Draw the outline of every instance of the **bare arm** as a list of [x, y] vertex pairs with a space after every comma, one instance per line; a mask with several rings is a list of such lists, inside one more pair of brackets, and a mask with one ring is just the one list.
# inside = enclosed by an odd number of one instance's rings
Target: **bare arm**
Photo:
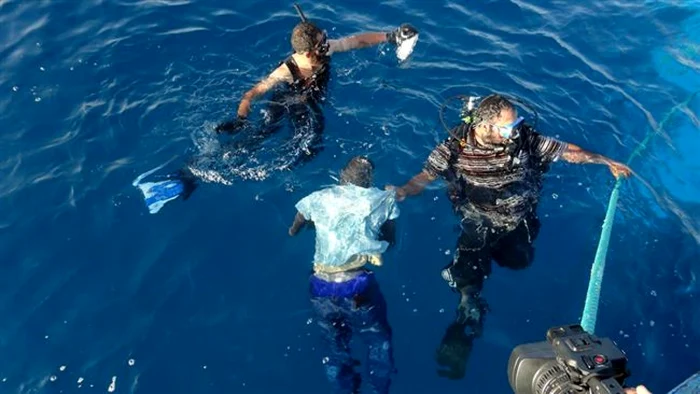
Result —
[[290, 236], [294, 236], [298, 233], [301, 228], [310, 223], [310, 221], [307, 221], [304, 217], [304, 216], [299, 212], [298, 211], [293, 222], [288, 231]]
[[412, 178], [404, 185], [398, 188], [395, 188], [397, 195], [397, 200], [401, 201], [406, 198], [404, 197], [418, 195], [424, 190], [426, 186], [433, 182], [436, 178], [432, 175], [426, 171], [423, 171], [418, 174]]
[[244, 94], [239, 105], [237, 112], [239, 118], [246, 118], [249, 114], [251, 102], [258, 97], [264, 94], [281, 82], [292, 82], [292, 76], [287, 66], [283, 64], [275, 70], [267, 77], [258, 83]]
[[370, 32], [362, 33], [335, 40], [329, 40], [329, 55], [335, 52], [342, 52], [374, 46], [386, 42], [391, 42], [397, 45], [405, 40], [415, 36], [419, 33], [414, 27], [408, 24], [402, 24], [400, 27], [390, 32]]
[[587, 151], [576, 145], [568, 143], [561, 157], [567, 162], [581, 164], [602, 164], [607, 165], [614, 176], [617, 177], [622, 176], [627, 177], [632, 171], [625, 165], [599, 154]]
[[364, 48], [377, 45], [381, 43], [387, 42], [388, 36], [386, 32], [370, 32], [366, 33], [362, 33], [334, 40], [329, 40], [329, 54], [337, 52], [344, 52], [352, 50]]

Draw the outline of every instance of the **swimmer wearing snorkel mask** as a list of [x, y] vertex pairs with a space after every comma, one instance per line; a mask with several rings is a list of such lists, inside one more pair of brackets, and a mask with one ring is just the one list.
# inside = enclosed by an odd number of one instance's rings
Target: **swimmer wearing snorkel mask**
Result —
[[462, 115], [462, 122], [449, 130], [450, 136], [431, 152], [421, 172], [401, 187], [386, 187], [396, 191], [398, 200], [421, 193], [427, 185], [439, 178], [446, 179], [449, 197], [455, 213], [460, 217], [461, 232], [452, 260], [442, 271], [442, 277], [460, 296], [455, 320], [450, 324], [436, 353], [440, 375], [453, 379], [462, 379], [474, 339], [481, 336], [485, 317], [488, 307], [481, 294], [485, 280], [491, 273], [492, 259], [500, 266], [512, 269], [524, 269], [531, 265], [534, 258], [534, 242], [538, 235], [540, 226], [536, 212], [544, 174], [553, 162], [561, 160], [571, 163], [605, 165], [615, 177], [627, 177], [632, 172], [626, 165], [574, 145], [540, 134], [519, 115], [516, 108], [505, 96], [491, 94], [474, 106], [479, 99], [471, 96]]
[[[407, 23], [389, 32], [366, 32], [338, 39], [329, 39], [324, 30], [308, 20], [299, 6], [294, 4], [301, 20], [292, 30], [291, 45], [294, 52], [278, 65], [273, 71], [244, 94], [238, 106], [235, 119], [216, 125], [215, 132], [223, 134], [237, 134], [244, 130], [248, 131], [227, 144], [224, 155], [231, 151], [245, 151], [248, 156], [262, 149], [267, 138], [281, 128], [285, 118], [289, 121], [293, 136], [288, 140], [281, 143], [289, 152], [289, 159], [286, 168], [292, 168], [310, 160], [322, 150], [321, 144], [325, 121], [322, 109], [330, 76], [330, 59], [333, 54], [389, 43], [397, 46], [397, 57], [402, 60], [409, 56], [418, 38], [418, 31]], [[187, 199], [198, 186], [203, 173], [194, 164], [199, 158], [194, 156], [181, 170], [164, 176], [154, 175], [165, 179], [149, 183], [144, 179], [160, 170], [161, 166], [140, 175], [132, 184], [141, 190], [150, 214], [156, 214], [167, 202], [180, 198]], [[267, 93], [273, 93], [259, 125], [253, 127], [248, 118], [253, 101]]]
[[338, 39], [329, 39], [326, 32], [308, 20], [298, 5], [294, 4], [301, 20], [293, 29], [291, 37], [291, 45], [294, 53], [281, 62], [275, 70], [245, 93], [238, 105], [236, 119], [220, 124], [216, 127], [216, 132], [234, 133], [246, 126], [252, 102], [275, 88], [262, 133], [269, 134], [279, 129], [281, 120], [285, 114], [290, 116], [294, 123], [294, 118], [309, 117], [317, 119], [315, 127], [319, 136], [322, 131], [324, 124], [320, 106], [324, 100], [330, 73], [330, 59], [333, 54], [379, 45], [386, 42], [398, 45], [417, 38], [418, 32], [412, 25], [404, 24], [391, 32], [366, 32]]

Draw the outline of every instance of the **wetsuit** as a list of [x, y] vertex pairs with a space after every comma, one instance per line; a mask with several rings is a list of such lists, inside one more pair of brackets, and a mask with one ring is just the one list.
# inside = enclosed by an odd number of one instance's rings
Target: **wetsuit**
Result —
[[[286, 115], [293, 131], [291, 138], [278, 144], [271, 150], [272, 158], [271, 167], [279, 169], [288, 169], [311, 159], [322, 150], [321, 143], [325, 123], [322, 108], [330, 75], [330, 57], [325, 58], [323, 64], [308, 78], [304, 78], [294, 59], [291, 55], [284, 62], [292, 75], [293, 83], [277, 88], [268, 106], [266, 116], [259, 127], [222, 145], [222, 149], [212, 153], [202, 154], [191, 157], [185, 166], [176, 172], [162, 176], [154, 176], [158, 182], [143, 182], [143, 177], [152, 174], [154, 169], [142, 174], [134, 181], [134, 185], [140, 188], [150, 213], [156, 213], [168, 202], [180, 197], [186, 200], [197, 187], [199, 179], [207, 179], [222, 183], [229, 184], [238, 177], [257, 179], [261, 177], [257, 160], [248, 160], [262, 150], [266, 139], [281, 128], [283, 119]], [[228, 131], [239, 130], [232, 126]]]
[[453, 370], [441, 373], [448, 377], [459, 378], [463, 375], [472, 340], [481, 334], [487, 306], [480, 296], [484, 281], [491, 273], [491, 261], [495, 260], [500, 266], [512, 269], [522, 269], [531, 265], [534, 257], [533, 243], [539, 233], [540, 223], [536, 215], [536, 210], [542, 185], [542, 176], [548, 169], [548, 165], [559, 158], [566, 148], [566, 144], [552, 138], [541, 135], [528, 126], [523, 127], [519, 138], [507, 146], [481, 145], [476, 141], [468, 124], [461, 124], [453, 130], [452, 135], [464, 135], [465, 139], [460, 143], [451, 138], [437, 146], [426, 161], [424, 170], [435, 177], [442, 177], [448, 182], [448, 194], [454, 210], [461, 219], [461, 232], [453, 258], [441, 274], [450, 286], [464, 295], [458, 308], [457, 319], [448, 329], [438, 354], [438, 362]]
[[293, 82], [276, 90], [273, 94], [267, 109], [265, 118], [261, 127], [248, 144], [263, 140], [280, 129], [284, 118], [286, 116], [293, 131], [292, 139], [294, 143], [288, 145], [291, 150], [295, 150], [292, 154], [298, 155], [294, 164], [305, 162], [311, 159], [322, 150], [321, 144], [325, 123], [322, 107], [326, 97], [327, 86], [330, 78], [330, 58], [326, 56], [320, 68], [313, 73], [309, 78], [304, 78], [293, 56], [289, 56], [283, 63], [287, 66], [292, 76]]

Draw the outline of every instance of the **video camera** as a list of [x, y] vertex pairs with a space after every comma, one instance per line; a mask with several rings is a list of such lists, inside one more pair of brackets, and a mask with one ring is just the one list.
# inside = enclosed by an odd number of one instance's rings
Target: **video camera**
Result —
[[599, 338], [586, 332], [579, 324], [550, 328], [547, 332], [547, 341], [520, 345], [513, 350], [509, 359], [508, 372], [510, 386], [516, 394], [582, 394], [586, 393], [607, 394], [624, 394], [623, 384], [629, 373], [626, 356], [609, 338]]

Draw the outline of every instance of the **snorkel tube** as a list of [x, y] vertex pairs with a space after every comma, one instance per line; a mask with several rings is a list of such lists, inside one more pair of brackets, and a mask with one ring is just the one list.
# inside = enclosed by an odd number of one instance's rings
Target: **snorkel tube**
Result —
[[300, 6], [296, 3], [293, 4], [293, 5], [297, 12], [302, 22], [308, 22], [308, 21], [303, 12]]

